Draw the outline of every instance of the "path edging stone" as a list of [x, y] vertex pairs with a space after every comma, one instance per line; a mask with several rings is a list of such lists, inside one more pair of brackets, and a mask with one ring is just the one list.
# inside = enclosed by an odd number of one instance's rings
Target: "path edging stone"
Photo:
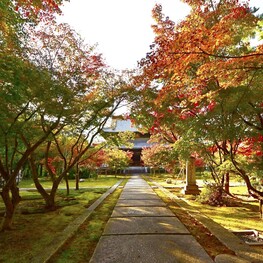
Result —
[[[102, 262], [115, 263], [119, 262], [126, 263], [137, 263], [142, 262], [149, 263], [170, 262], [168, 263], [181, 262], [211, 263], [214, 262], [203, 248], [189, 232], [182, 223], [171, 210], [168, 206], [147, 206], [148, 199], [141, 199], [145, 202], [144, 206], [131, 206], [125, 207], [115, 206], [111, 217], [105, 227], [104, 232], [99, 241], [89, 262], [94, 263]], [[148, 193], [154, 191], [150, 187], [140, 175], [133, 175], [125, 186], [122, 195], [126, 194], [129, 188], [133, 189], [132, 199], [126, 199], [136, 201], [135, 197], [144, 188], [146, 198]], [[160, 199], [155, 192], [152, 196]]]
[[30, 263], [44, 263], [48, 262], [55, 253], [58, 252], [61, 247], [65, 244], [67, 240], [73, 236], [77, 231], [81, 225], [85, 222], [91, 214], [107, 197], [115, 191], [117, 187], [121, 184], [123, 180], [120, 180], [103, 194], [90, 206], [87, 209], [83, 214], [78, 217], [67, 226], [62, 232], [58, 234], [58, 236], [54, 238], [48, 246], [46, 246], [44, 250], [39, 254], [31, 259]]
[[176, 202], [182, 209], [186, 210], [189, 214], [195, 218], [207, 228], [212, 234], [218, 238], [218, 240], [235, 253], [239, 257], [250, 262], [259, 262], [257, 263], [263, 262], [257, 260], [252, 256], [258, 254], [255, 250], [248, 245], [241, 241], [241, 240], [228, 230], [208, 217], [202, 214], [198, 211], [192, 208], [191, 209], [185, 208], [190, 205], [183, 200], [172, 193], [156, 182], [151, 180], [151, 182], [167, 195], [170, 199]]

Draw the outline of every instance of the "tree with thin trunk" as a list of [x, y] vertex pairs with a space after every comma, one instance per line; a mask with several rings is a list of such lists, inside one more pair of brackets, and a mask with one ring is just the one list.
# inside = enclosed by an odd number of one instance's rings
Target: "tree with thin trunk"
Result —
[[[60, 12], [58, 5], [63, 1], [57, 0], [43, 0], [32, 3], [18, 0], [14, 1], [9, 1], [3, 0], [0, 5], [0, 88], [0, 149], [0, 176], [4, 183], [1, 192], [6, 210], [2, 225], [2, 230], [11, 230], [13, 218], [17, 206], [20, 200], [19, 190], [17, 184], [17, 178], [29, 157], [48, 137], [52, 131], [56, 132], [61, 128], [60, 125], [61, 116], [59, 112], [60, 104], [55, 101], [50, 102], [50, 97], [55, 96], [54, 90], [60, 85], [56, 79], [52, 78], [48, 71], [42, 68], [37, 67], [31, 60], [26, 59], [24, 48], [28, 35], [25, 29], [30, 23], [35, 25], [47, 15], [51, 18], [54, 12]], [[59, 111], [55, 114], [52, 114], [51, 109], [56, 107]], [[49, 97], [44, 95], [49, 93]], [[63, 95], [63, 88], [61, 91]]]

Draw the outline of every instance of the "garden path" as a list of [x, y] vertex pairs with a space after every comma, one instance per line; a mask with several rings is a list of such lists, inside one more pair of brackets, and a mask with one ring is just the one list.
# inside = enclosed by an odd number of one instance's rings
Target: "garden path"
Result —
[[92, 257], [90, 263], [114, 263], [118, 262], [123, 263], [137, 263], [141, 262], [146, 263], [164, 262], [168, 263], [181, 262], [203, 262], [214, 262], [186, 228], [152, 189], [140, 176], [134, 175], [126, 184], [101, 237]]

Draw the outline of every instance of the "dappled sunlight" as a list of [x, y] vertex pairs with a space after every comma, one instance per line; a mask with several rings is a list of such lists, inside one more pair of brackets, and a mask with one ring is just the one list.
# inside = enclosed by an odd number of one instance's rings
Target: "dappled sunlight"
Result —
[[236, 230], [255, 229], [263, 233], [263, 226], [262, 221], [259, 217], [258, 206], [252, 203], [243, 203], [242, 206], [230, 207], [215, 207], [188, 200], [187, 202], [201, 213], [209, 217], [221, 225], [228, 229], [232, 230]]
[[199, 259], [195, 256], [197, 255], [193, 255], [188, 252], [188, 247], [185, 247], [184, 250], [182, 248], [174, 249], [168, 252], [170, 253], [180, 261], [177, 262], [192, 262], [199, 263], [203, 263], [205, 262], [201, 259]]
[[[263, 47], [262, 39], [263, 17], [252, 6], [256, 0], [183, 0], [183, 6], [173, 1], [177, 8], [166, 9], [170, 0], [150, 1], [118, 1], [118, 5], [107, 1], [101, 5], [100, 1], [36, 0], [2, 0], [0, 7], [0, 211], [0, 262], [136, 262], [182, 262], [209, 263], [218, 254], [237, 254], [239, 250], [225, 242], [233, 234], [223, 229], [236, 230], [256, 229], [263, 235], [262, 213], [263, 199], [262, 161], [263, 155], [263, 95], [262, 91]], [[139, 61], [135, 65], [115, 67], [101, 48], [117, 51], [120, 56]], [[95, 28], [102, 24], [109, 46], [105, 48], [102, 43], [92, 44], [92, 35], [103, 32]], [[86, 38], [76, 29], [82, 27], [96, 30]], [[146, 30], [139, 18], [145, 21], [153, 20], [153, 25]], [[129, 38], [135, 32], [143, 32], [139, 41]], [[120, 38], [131, 43], [122, 46], [125, 56], [121, 55]], [[139, 45], [149, 46], [141, 59]], [[73, 20], [81, 17], [85, 18], [75, 29]], [[70, 21], [66, 17], [76, 11], [78, 15]], [[148, 32], [152, 32], [150, 47], [148, 42]], [[127, 19], [131, 22], [132, 30], [127, 27]], [[258, 43], [252, 43], [251, 38], [257, 39]], [[76, 2], [75, 8], [68, 2]]]

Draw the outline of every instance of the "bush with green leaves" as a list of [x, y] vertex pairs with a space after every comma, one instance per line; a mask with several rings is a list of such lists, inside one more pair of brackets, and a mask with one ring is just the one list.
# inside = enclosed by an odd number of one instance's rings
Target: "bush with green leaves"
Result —
[[225, 202], [223, 196], [224, 194], [222, 186], [220, 186], [214, 183], [209, 183], [208, 185], [207, 183], [204, 189], [201, 193], [199, 197], [198, 196], [198, 201], [202, 203], [203, 204], [208, 204], [212, 206], [221, 206], [225, 205]]

